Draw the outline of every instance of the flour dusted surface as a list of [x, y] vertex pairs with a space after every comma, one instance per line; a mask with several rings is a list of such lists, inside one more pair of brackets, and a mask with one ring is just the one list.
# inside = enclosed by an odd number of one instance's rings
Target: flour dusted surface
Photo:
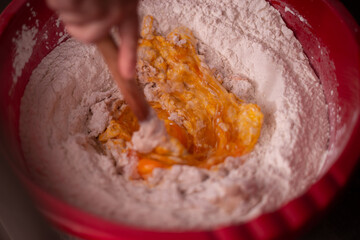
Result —
[[95, 48], [69, 40], [52, 51], [39, 65], [32, 75], [21, 103], [20, 131], [23, 149], [34, 179], [52, 193], [72, 204], [95, 214], [127, 224], [158, 229], [179, 229], [204, 228], [246, 221], [264, 212], [273, 210], [301, 193], [318, 178], [326, 151], [328, 138], [327, 108], [321, 86], [293, 33], [286, 27], [278, 12], [264, 0], [240, 1], [231, 0], [223, 1], [155, 1], [145, 0], [140, 2], [140, 15], [155, 14], [158, 24], [157, 28], [163, 35], [175, 27], [183, 25], [192, 30], [199, 41], [199, 51], [204, 57], [207, 64], [223, 76], [225, 87], [243, 99], [257, 103], [265, 114], [263, 129], [258, 143], [253, 152], [240, 158], [229, 158], [215, 170], [198, 169], [190, 166], [174, 166], [169, 170], [155, 169], [152, 177], [147, 183], [137, 180], [128, 180], [128, 173], [134, 166], [131, 158], [104, 152], [95, 138], [105, 129], [112, 117], [110, 113], [115, 102], [122, 98]]

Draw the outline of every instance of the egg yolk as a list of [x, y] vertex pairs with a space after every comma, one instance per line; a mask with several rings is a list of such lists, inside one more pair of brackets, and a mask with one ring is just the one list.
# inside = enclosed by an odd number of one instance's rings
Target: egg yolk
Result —
[[[176, 28], [165, 37], [156, 34], [153, 25], [153, 16], [144, 17], [138, 49], [138, 78], [147, 84], [153, 86], [151, 105], [160, 119], [164, 121], [168, 133], [180, 147], [186, 149], [182, 155], [175, 154], [159, 146], [149, 153], [145, 154], [138, 152], [138, 172], [144, 178], [150, 176], [154, 168], [169, 168], [175, 164], [184, 164], [204, 168], [210, 168], [224, 161], [227, 156], [240, 156], [250, 152], [254, 147], [260, 135], [263, 118], [260, 108], [255, 104], [245, 102], [226, 90], [214, 75], [213, 71], [202, 62], [196, 50], [196, 40], [190, 30], [184, 27]], [[119, 146], [123, 152], [132, 151], [126, 143], [130, 141], [133, 133], [140, 128], [137, 120], [126, 104], [118, 115], [98, 138], [100, 142], [104, 143], [111, 141]]]

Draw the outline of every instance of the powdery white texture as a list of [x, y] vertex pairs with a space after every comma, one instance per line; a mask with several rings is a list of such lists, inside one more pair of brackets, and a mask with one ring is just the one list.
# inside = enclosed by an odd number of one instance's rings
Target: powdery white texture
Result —
[[[148, 183], [128, 179], [129, 173], [134, 170], [134, 160], [112, 150], [112, 155], [102, 151], [94, 137], [104, 129], [111, 118], [111, 103], [121, 97], [113, 83], [101, 59], [93, 47], [84, 46], [72, 40], [67, 41], [52, 51], [39, 65], [32, 75], [21, 103], [20, 132], [24, 152], [35, 180], [49, 191], [70, 203], [95, 214], [130, 225], [159, 229], [198, 229], [243, 222], [276, 208], [302, 193], [318, 178], [327, 147], [329, 125], [327, 115], [327, 108], [322, 88], [298, 42], [281, 18], [279, 13], [264, 0], [233, 0], [155, 1], [145, 0], [140, 2], [140, 15], [153, 14], [158, 21], [158, 29], [164, 34], [176, 27], [183, 25], [191, 29], [199, 41], [199, 51], [208, 65], [217, 69], [224, 78], [224, 86], [235, 93], [259, 104], [265, 115], [261, 136], [253, 152], [240, 158], [229, 157], [215, 170], [198, 169], [190, 166], [173, 166], [170, 170], [156, 169]], [[151, 98], [151, 93], [146, 89], [147, 97]]]
[[13, 76], [13, 83], [11, 88], [10, 89], [9, 94], [11, 94], [15, 85], [16, 85], [18, 79], [22, 74], [23, 69], [25, 65], [29, 60], [31, 56], [36, 42], [36, 38], [35, 37], [38, 32], [38, 28], [37, 27], [33, 27], [31, 28], [25, 25], [23, 25], [21, 31], [16, 32], [16, 37], [12, 40], [15, 44], [15, 56], [13, 62], [13, 67], [14, 71]]
[[144, 153], [150, 153], [154, 148], [163, 144], [166, 144], [166, 140], [169, 140], [168, 136], [164, 122], [159, 119], [154, 111], [151, 108], [149, 115], [146, 120], [139, 123], [140, 127], [138, 131], [134, 132], [131, 140], [132, 144], [132, 148], [137, 151]]
[[[156, 112], [152, 109], [150, 109], [149, 114], [144, 121], [139, 122], [139, 130], [133, 133], [131, 140], [131, 149], [135, 150], [141, 153], [150, 153], [154, 149], [159, 146], [169, 151], [175, 154], [173, 155], [179, 156], [184, 153], [185, 149], [184, 149], [178, 145], [178, 140], [171, 137], [167, 132], [164, 121], [158, 118]], [[174, 117], [174, 113], [168, 118]]]

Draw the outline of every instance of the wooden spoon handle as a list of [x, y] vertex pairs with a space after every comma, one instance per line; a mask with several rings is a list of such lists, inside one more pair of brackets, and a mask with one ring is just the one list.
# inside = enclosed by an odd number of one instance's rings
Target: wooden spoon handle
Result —
[[146, 100], [143, 92], [138, 85], [135, 79], [124, 79], [120, 74], [118, 70], [118, 48], [113, 38], [109, 34], [96, 43], [98, 49], [101, 53], [105, 62], [109, 69], [112, 76], [117, 84], [125, 100], [139, 121], [143, 121], [146, 120], [149, 114], [150, 106]]

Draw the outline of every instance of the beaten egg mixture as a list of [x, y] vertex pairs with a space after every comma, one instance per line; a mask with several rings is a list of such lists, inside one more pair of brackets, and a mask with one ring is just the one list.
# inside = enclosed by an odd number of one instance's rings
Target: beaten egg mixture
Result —
[[260, 135], [263, 119], [263, 115], [259, 107], [252, 103], [246, 103], [233, 94], [228, 92], [221, 84], [221, 79], [215, 77], [213, 72], [201, 59], [196, 50], [196, 40], [190, 30], [184, 27], [176, 28], [165, 37], [156, 34], [154, 27], [154, 20], [152, 16], [145, 16], [143, 23], [138, 51], [138, 67], [143, 71], [138, 80], [148, 84], [152, 84], [153, 88], [154, 100], [149, 103], [164, 123], [171, 140], [176, 146], [179, 151], [171, 151], [159, 145], [149, 153], [143, 153], [132, 150], [130, 142], [133, 133], [139, 129], [139, 123], [127, 105], [123, 104], [118, 109], [114, 118], [104, 132], [98, 136], [98, 140], [107, 147], [117, 146], [121, 152], [137, 156], [138, 161], [137, 170], [141, 177], [146, 179], [152, 172], [153, 168], [170, 168], [173, 164], [189, 165], [204, 168], [210, 168], [223, 161], [227, 156], [240, 156], [250, 152], [254, 147]]

